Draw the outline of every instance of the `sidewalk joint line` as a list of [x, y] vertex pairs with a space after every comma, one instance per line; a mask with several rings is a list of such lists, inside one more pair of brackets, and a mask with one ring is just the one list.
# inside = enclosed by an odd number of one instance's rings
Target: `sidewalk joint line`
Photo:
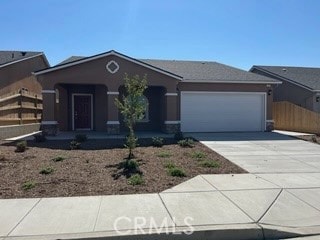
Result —
[[93, 232], [95, 232], [96, 226], [99, 216], [101, 208], [103, 196], [100, 196], [100, 201], [98, 210], [94, 225], [93, 230]]
[[299, 200], [303, 202], [317, 211], [320, 212], [320, 209], [319, 209], [315, 207], [309, 203], [302, 199], [298, 196], [291, 192], [289, 191], [293, 189], [288, 189], [285, 191]]
[[161, 193], [157, 193], [160, 199], [160, 200], [162, 203], [167, 212], [171, 219], [174, 224], [175, 227], [177, 227], [177, 226], [176, 222], [175, 222], [173, 217], [169, 211], [160, 194]]
[[20, 220], [10, 231], [7, 235], [8, 238], [9, 236], [19, 225], [27, 216], [39, 203], [42, 199], [41, 197], [33, 206]]
[[267, 213], [272, 207], [278, 199], [282, 192], [283, 192], [283, 187], [279, 192], [276, 197], [270, 205], [266, 210], [257, 221], [258, 224], [261, 220]]
[[[252, 223], [256, 223], [256, 221], [250, 216], [240, 207], [233, 201], [221, 191], [222, 190], [217, 189], [218, 192], [227, 199], [235, 206], [240, 210], [254, 222]], [[211, 183], [204, 178], [209, 184], [213, 186]]]

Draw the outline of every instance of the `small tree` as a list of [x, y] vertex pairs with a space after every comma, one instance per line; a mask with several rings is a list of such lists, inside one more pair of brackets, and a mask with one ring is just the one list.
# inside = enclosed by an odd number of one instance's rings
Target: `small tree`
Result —
[[143, 99], [143, 93], [147, 87], [147, 81], [146, 74], [141, 80], [138, 74], [130, 78], [127, 74], [125, 74], [124, 81], [125, 91], [125, 95], [123, 96], [121, 101], [117, 98], [115, 99], [115, 103], [123, 117], [125, 125], [129, 128], [129, 134], [126, 140], [126, 146], [129, 150], [128, 160], [134, 158], [133, 150], [137, 145], [137, 140], [138, 140], [135, 136], [134, 130], [134, 126], [138, 120], [143, 119], [147, 107], [147, 103]]

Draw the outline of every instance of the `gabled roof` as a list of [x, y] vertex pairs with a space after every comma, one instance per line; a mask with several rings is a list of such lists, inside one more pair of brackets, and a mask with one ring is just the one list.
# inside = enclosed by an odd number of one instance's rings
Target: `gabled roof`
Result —
[[118, 56], [129, 60], [152, 69], [174, 77], [187, 82], [208, 82], [231, 83], [247, 83], [270, 84], [278, 84], [282, 82], [273, 79], [226, 65], [215, 62], [203, 61], [168, 60], [140, 59], [135, 59], [112, 50], [108, 52], [90, 57], [72, 56], [53, 67], [35, 72], [36, 76], [44, 73], [54, 71], [63, 68], [68, 67], [88, 61], [114, 54]]
[[80, 64], [91, 61], [108, 56], [113, 55], [137, 64], [148, 68], [153, 70], [164, 74], [177, 79], [181, 81], [182, 77], [175, 74], [156, 67], [143, 62], [137, 59], [135, 59], [120, 53], [113, 50], [100, 54], [88, 57], [84, 57], [74, 56], [67, 59], [60, 63], [55, 66], [45, 69], [34, 72], [35, 75], [39, 75], [65, 68]]
[[[43, 55], [43, 53], [41, 52], [20, 51], [0, 51], [0, 67], [2, 67], [17, 62], [31, 58], [36, 56]], [[49, 64], [48, 65], [49, 67]]]
[[303, 67], [281, 66], [263, 66], [255, 65], [251, 68], [250, 72], [251, 70], [256, 69], [269, 74], [272, 76], [277, 77], [280, 79], [287, 80], [295, 84], [303, 87], [308, 89], [312, 91], [320, 91], [320, 68], [308, 67]]
[[204, 61], [195, 61], [173, 60], [162, 60], [144, 59], [140, 60], [149, 64], [176, 74], [182, 76], [183, 76], [183, 81], [198, 82], [220, 82], [231, 83], [235, 82], [254, 83], [271, 83], [269, 84], [281, 83], [273, 79], [249, 72], [233, 67], [216, 62]]

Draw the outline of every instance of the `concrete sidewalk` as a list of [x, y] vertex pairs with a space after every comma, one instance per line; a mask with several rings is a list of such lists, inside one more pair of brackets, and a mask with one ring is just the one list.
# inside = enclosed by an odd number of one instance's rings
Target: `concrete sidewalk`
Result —
[[[275, 174], [201, 175], [163, 192], [159, 194], [126, 195], [31, 199], [0, 199], [0, 239], [69, 239], [109, 237], [111, 238], [130, 235], [136, 236], [123, 239], [134, 239], [141, 234], [145, 239], [200, 239], [209, 239], [214, 237], [221, 240], [233, 239], [276, 239], [309, 235], [320, 234], [320, 173], [307, 173], [303, 174]], [[180, 232], [186, 230], [191, 230], [189, 224], [194, 232], [192, 235], [178, 234], [166, 234], [166, 232]], [[140, 224], [137, 229], [135, 221]], [[160, 238], [157, 231], [161, 232]]]

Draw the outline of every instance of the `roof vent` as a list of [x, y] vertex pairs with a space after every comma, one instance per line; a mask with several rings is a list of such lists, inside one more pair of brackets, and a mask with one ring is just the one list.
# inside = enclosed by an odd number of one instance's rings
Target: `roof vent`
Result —
[[14, 53], [12, 53], [12, 58], [14, 58]]
[[21, 52], [21, 55], [24, 56], [25, 56], [27, 52]]
[[287, 72], [287, 69], [285, 68], [282, 69], [283, 72]]

